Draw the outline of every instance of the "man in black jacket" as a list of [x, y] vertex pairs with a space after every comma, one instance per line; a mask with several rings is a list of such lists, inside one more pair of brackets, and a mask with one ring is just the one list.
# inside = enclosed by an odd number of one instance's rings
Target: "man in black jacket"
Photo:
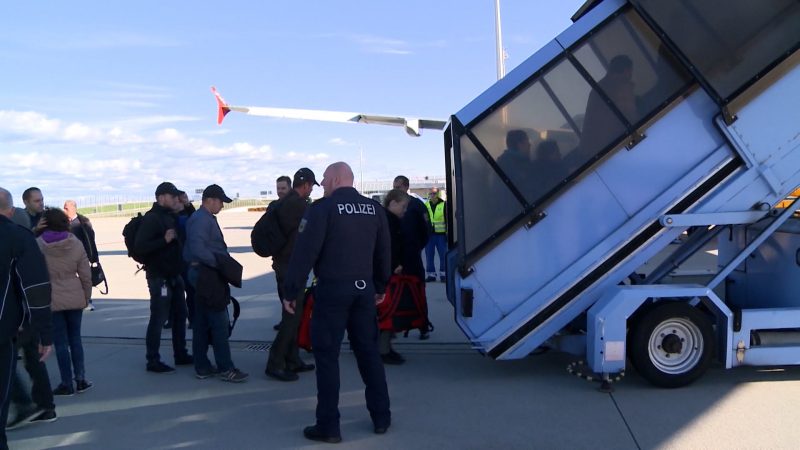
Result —
[[[298, 232], [298, 228], [308, 206], [308, 199], [315, 185], [320, 185], [316, 182], [314, 173], [309, 168], [300, 168], [294, 176], [293, 190], [280, 199], [274, 207], [279, 227], [286, 237], [286, 243], [279, 253], [273, 256], [273, 268], [276, 278], [279, 297], [283, 299], [283, 285], [292, 251]], [[282, 315], [279, 330], [271, 347], [265, 372], [267, 376], [283, 381], [294, 381], [298, 379], [297, 373], [313, 370], [315, 365], [304, 363], [300, 357], [297, 339], [297, 335], [301, 314], [290, 314], [282, 309]], [[302, 302], [303, 298], [299, 298], [299, 307], [302, 312]]]
[[151, 209], [145, 214], [135, 239], [135, 252], [143, 256], [150, 297], [150, 318], [147, 329], [146, 338], [147, 371], [158, 373], [167, 373], [174, 372], [174, 368], [161, 361], [159, 351], [162, 327], [168, 316], [172, 315], [172, 339], [175, 365], [190, 365], [194, 362], [187, 350], [185, 337], [187, 312], [184, 294], [185, 290], [181, 274], [183, 269], [182, 246], [177, 236], [177, 217], [174, 212], [178, 201], [179, 191], [172, 183], [164, 182], [157, 187], [155, 194], [156, 200]]
[[[52, 351], [52, 326], [50, 306], [51, 289], [49, 281], [49, 276], [44, 258], [30, 231], [11, 222], [10, 217], [14, 215], [13, 200], [8, 190], [0, 188], [0, 236], [4, 236], [0, 241], [0, 285], [10, 287], [4, 290], [0, 304], [0, 368], [0, 417], [0, 421], [4, 426], [8, 416], [9, 396], [9, 379], [16, 366], [16, 349], [13, 341], [21, 324], [29, 327], [39, 338], [40, 361], [44, 361]], [[0, 450], [8, 449], [4, 427], [0, 432]]]
[[[64, 211], [70, 221], [70, 232], [78, 238], [82, 243], [88, 259], [91, 265], [99, 264], [99, 259], [93, 227], [89, 218], [79, 214], [77, 210], [77, 203], [73, 200], [66, 200], [64, 203]], [[93, 305], [91, 297], [89, 303], [85, 310], [94, 312], [95, 308]]]

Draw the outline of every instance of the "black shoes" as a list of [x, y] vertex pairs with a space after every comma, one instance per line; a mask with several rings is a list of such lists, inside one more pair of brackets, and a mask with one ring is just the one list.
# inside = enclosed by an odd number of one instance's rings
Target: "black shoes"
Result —
[[30, 420], [30, 424], [43, 423], [48, 423], [53, 422], [57, 420], [57, 416], [55, 410], [49, 410], [49, 409], [42, 412], [42, 413]]
[[175, 369], [172, 367], [167, 365], [160, 361], [152, 362], [147, 363], [146, 369], [148, 372], [161, 373], [174, 373]]
[[389, 425], [379, 425], [381, 426], [376, 425], [374, 428], [374, 433], [377, 434], [384, 434], [388, 431]]
[[93, 383], [89, 381], [85, 380], [77, 380], [76, 383], [76, 389], [77, 393], [82, 393], [86, 391], [92, 387]]
[[316, 368], [314, 364], [306, 363], [301, 363], [300, 365], [289, 367], [288, 370], [295, 373], [300, 373], [305, 372], [312, 371]]
[[278, 331], [280, 329], [281, 323], [280, 323], [273, 325], [273, 330]]
[[390, 350], [390, 352], [386, 354], [381, 354], [381, 358], [384, 364], [396, 365], [400, 365], [404, 363], [405, 359], [400, 354], [393, 350]]
[[323, 434], [318, 430], [316, 426], [309, 426], [304, 428], [303, 433], [305, 438], [315, 441], [329, 443], [340, 443], [342, 440], [341, 436], [328, 436]]
[[59, 384], [53, 391], [53, 395], [56, 396], [71, 396], [75, 394], [75, 391], [71, 385], [69, 386], [63, 384]]
[[427, 282], [434, 282], [436, 281], [436, 277], [434, 276], [427, 276], [425, 280]]
[[30, 409], [26, 409], [18, 412], [14, 418], [6, 425], [5, 429], [8, 431], [16, 429], [31, 424], [33, 419], [36, 418], [46, 411], [42, 409], [37, 407], [31, 407]]
[[282, 381], [286, 382], [297, 381], [300, 377], [295, 372], [285, 369], [275, 370], [268, 368], [265, 370], [265, 374], [269, 377]]
[[193, 365], [194, 361], [194, 360], [192, 355], [187, 353], [187, 354], [179, 356], [174, 357], [175, 363], [175, 365]]
[[429, 332], [420, 330], [419, 339], [420, 340], [428, 340], [430, 337]]

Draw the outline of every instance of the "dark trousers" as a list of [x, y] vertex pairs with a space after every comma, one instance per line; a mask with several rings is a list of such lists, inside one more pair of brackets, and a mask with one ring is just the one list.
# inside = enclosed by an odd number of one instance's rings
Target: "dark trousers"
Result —
[[53, 338], [61, 379], [61, 384], [67, 386], [72, 386], [73, 374], [74, 368], [74, 380], [85, 380], [84, 354], [81, 337], [81, 326], [83, 310], [66, 310], [52, 312], [53, 328]]
[[173, 324], [171, 330], [172, 335], [173, 353], [176, 358], [187, 354], [185, 334], [186, 334], [186, 320], [187, 314], [184, 294], [185, 290], [182, 278], [178, 276], [167, 278], [155, 276], [148, 276], [147, 280], [150, 296], [150, 317], [146, 334], [146, 356], [148, 363], [154, 363], [161, 360], [159, 352], [161, 337], [161, 332], [165, 321], [169, 316]]
[[15, 373], [17, 351], [14, 344], [11, 340], [0, 341], [0, 423], [4, 426], [0, 430], [0, 450], [8, 450], [7, 440], [5, 430], [5, 425], [7, 421], [9, 409], [12, 378], [12, 374]]
[[[290, 314], [281, 306], [281, 318], [280, 327], [271, 347], [270, 348], [267, 364], [267, 369], [272, 370], [292, 369], [303, 364], [299, 354], [299, 349], [297, 341], [297, 334], [303, 309], [304, 301], [304, 297], [302, 294], [301, 297], [296, 299], [295, 314]], [[276, 279], [279, 287], [279, 296], [283, 301], [282, 290], [280, 287], [283, 283], [285, 273], [283, 269], [275, 266]]]
[[187, 310], [187, 318], [190, 326], [192, 326], [195, 314], [195, 291], [194, 287], [188, 280], [188, 269], [185, 269], [181, 275], [184, 283], [185, 289], [185, 293], [186, 299], [185, 299]]
[[26, 390], [26, 383], [17, 375], [13, 376], [15, 380], [12, 384], [12, 392], [11, 397], [15, 404], [22, 405], [29, 402], [30, 397], [36, 405], [41, 408], [51, 410], [55, 409], [53, 394], [46, 365], [40, 361], [39, 346], [40, 341], [37, 334], [25, 328], [19, 334], [16, 341], [16, 347], [21, 352], [25, 370], [27, 371], [31, 381], [31, 396], [29, 397]]
[[314, 315], [311, 325], [311, 336], [314, 356], [316, 364], [317, 392], [316, 424], [322, 433], [331, 436], [340, 436], [338, 403], [340, 386], [338, 357], [345, 330], [347, 330], [351, 346], [356, 358], [359, 371], [365, 386], [366, 405], [375, 426], [388, 426], [390, 419], [390, 404], [384, 369], [378, 350], [378, 337], [377, 316], [374, 297], [374, 286], [368, 281], [363, 289], [357, 288], [355, 281], [330, 281], [320, 280], [315, 291]]

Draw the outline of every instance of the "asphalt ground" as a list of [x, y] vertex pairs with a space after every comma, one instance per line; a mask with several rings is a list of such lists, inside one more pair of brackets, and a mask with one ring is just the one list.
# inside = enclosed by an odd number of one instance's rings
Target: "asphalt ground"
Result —
[[[576, 357], [552, 352], [515, 361], [494, 361], [474, 351], [456, 325], [441, 282], [428, 284], [430, 317], [436, 328], [429, 341], [419, 341], [415, 332], [396, 341], [396, 349], [407, 357], [406, 365], [386, 367], [394, 421], [387, 435], [374, 435], [364, 403], [363, 389], [353, 356], [344, 344], [341, 359], [341, 399], [343, 445], [349, 448], [380, 449], [501, 449], [556, 448], [560, 449], [713, 448], [800, 448], [800, 427], [796, 426], [800, 388], [798, 367], [713, 369], [689, 387], [671, 390], [654, 388], [632, 371], [608, 393], [599, 392], [596, 385], [568, 374], [566, 368]], [[242, 315], [231, 339], [235, 364], [251, 376], [245, 384], [229, 384], [216, 379], [195, 380], [192, 367], [180, 366], [175, 374], [160, 375], [145, 372], [144, 335], [149, 313], [145, 280], [125, 253], [121, 233], [125, 219], [98, 219], [94, 221], [102, 262], [109, 279], [110, 295], [94, 295], [96, 311], [84, 313], [83, 329], [87, 376], [95, 386], [85, 393], [56, 400], [59, 419], [54, 423], [31, 425], [8, 433], [11, 449], [163, 449], [184, 448], [219, 449], [306, 448], [328, 446], [303, 439], [302, 428], [313, 423], [316, 391], [314, 373], [301, 374], [299, 382], [285, 383], [266, 378], [263, 371], [280, 309], [269, 261], [249, 252], [249, 231], [259, 215], [235, 209], [218, 216], [233, 255], [246, 267], [244, 288], [233, 293], [242, 303]], [[58, 383], [58, 369], [54, 356], [47, 361], [53, 387]], [[169, 331], [163, 332], [162, 353], [171, 364]]]

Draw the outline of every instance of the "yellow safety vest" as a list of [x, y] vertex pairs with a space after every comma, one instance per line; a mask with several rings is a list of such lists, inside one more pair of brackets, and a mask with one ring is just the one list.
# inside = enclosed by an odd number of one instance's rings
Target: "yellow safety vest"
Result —
[[430, 202], [425, 202], [434, 230], [434, 233], [439, 233], [441, 234], [446, 233], [445, 210], [445, 201], [441, 201], [435, 206], [435, 210], [431, 208]]

